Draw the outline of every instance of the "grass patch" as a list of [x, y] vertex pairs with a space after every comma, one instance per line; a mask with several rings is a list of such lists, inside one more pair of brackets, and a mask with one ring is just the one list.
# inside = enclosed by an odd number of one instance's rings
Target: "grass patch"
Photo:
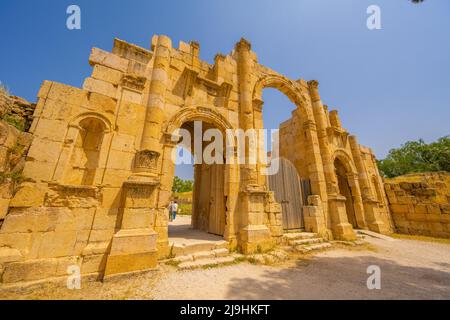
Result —
[[179, 207], [178, 215], [192, 215], [192, 203], [181, 203], [180, 202]]
[[173, 198], [179, 200], [192, 201], [193, 192], [191, 191], [187, 192], [174, 192], [173, 194]]
[[166, 260], [165, 264], [170, 266], [177, 267], [179, 267], [177, 266], [181, 263], [180, 261], [176, 261], [172, 259], [167, 261]]
[[394, 233], [389, 236], [398, 239], [413, 240], [431, 242], [439, 243], [450, 244], [450, 239], [448, 238], [440, 238], [428, 236], [417, 235], [413, 235], [403, 234]]
[[25, 180], [24, 176], [20, 172], [17, 172], [13, 173], [0, 173], [0, 183], [4, 183], [5, 182], [9, 179], [11, 179], [12, 182], [19, 184]]
[[13, 126], [22, 132], [25, 131], [25, 123], [23, 119], [17, 116], [6, 114], [3, 116], [3, 120], [7, 123]]

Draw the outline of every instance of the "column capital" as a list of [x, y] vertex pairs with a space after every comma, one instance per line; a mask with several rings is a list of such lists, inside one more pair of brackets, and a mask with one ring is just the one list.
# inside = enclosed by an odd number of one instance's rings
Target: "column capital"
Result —
[[251, 43], [247, 40], [243, 38], [242, 37], [238, 43], [237, 43], [235, 47], [237, 51], [245, 50], [250, 51], [251, 49]]
[[312, 101], [313, 102], [321, 101], [320, 100], [320, 96], [318, 91], [318, 87], [319, 83], [317, 80], [309, 80], [308, 83], [309, 90]]

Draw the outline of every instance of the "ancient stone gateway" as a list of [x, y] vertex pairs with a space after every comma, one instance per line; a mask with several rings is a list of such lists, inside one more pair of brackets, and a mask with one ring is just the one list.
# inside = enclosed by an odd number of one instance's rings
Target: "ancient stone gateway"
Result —
[[[157, 265], [157, 259], [168, 256], [168, 207], [175, 168], [170, 156], [176, 145], [171, 134], [178, 128], [192, 129], [192, 121], [202, 121], [205, 127], [213, 127], [223, 131], [229, 129], [263, 129], [262, 113], [263, 109], [262, 90], [268, 87], [276, 88], [286, 95], [297, 107], [291, 118], [280, 126], [280, 155], [291, 163], [301, 177], [310, 181], [311, 194], [302, 205], [304, 230], [337, 239], [354, 239], [354, 227], [387, 233], [392, 229], [385, 194], [376, 191], [383, 189], [372, 151], [360, 145], [342, 126], [336, 111], [329, 111], [320, 99], [317, 81], [291, 80], [260, 64], [248, 41], [241, 39], [229, 55], [217, 54], [214, 65], [199, 60], [199, 44], [181, 42], [175, 49], [170, 39], [162, 35], [152, 37], [150, 50], [116, 39], [111, 53], [94, 48], [89, 59], [93, 72], [80, 89], [46, 80], [41, 87], [31, 129], [33, 140], [27, 156], [23, 174], [27, 178], [9, 203], [9, 210], [0, 231], [0, 273], [4, 284], [66, 275], [67, 266], [75, 264], [81, 266], [81, 273], [107, 275], [150, 269]], [[283, 234], [282, 208], [268, 186], [262, 163], [250, 164], [195, 165], [194, 227], [223, 236], [230, 246], [246, 253], [267, 249], [277, 243]], [[202, 188], [203, 181], [208, 181], [210, 188]]]

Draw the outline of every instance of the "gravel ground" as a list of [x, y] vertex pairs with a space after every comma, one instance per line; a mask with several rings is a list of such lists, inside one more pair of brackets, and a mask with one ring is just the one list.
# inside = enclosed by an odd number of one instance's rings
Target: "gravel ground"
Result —
[[[94, 282], [83, 283], [82, 290], [66, 290], [64, 284], [49, 284], [21, 290], [0, 290], [0, 298], [7, 299], [181, 299], [185, 300], [194, 299], [450, 299], [450, 244], [446, 244], [403, 239], [392, 241], [370, 238], [367, 240], [376, 250], [359, 250], [337, 249], [322, 252], [309, 259], [294, 261], [282, 266], [266, 266], [243, 263], [224, 267], [189, 271], [176, 271], [173, 267], [163, 266], [158, 271], [112, 280], [106, 283]], [[368, 276], [366, 268], [371, 265], [378, 265], [381, 271], [381, 290], [368, 290], [366, 284]]]

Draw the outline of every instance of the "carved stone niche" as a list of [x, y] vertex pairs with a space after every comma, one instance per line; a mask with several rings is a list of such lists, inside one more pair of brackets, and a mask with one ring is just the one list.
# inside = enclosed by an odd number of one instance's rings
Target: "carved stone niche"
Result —
[[136, 153], [135, 160], [135, 168], [138, 169], [142, 169], [156, 174], [157, 170], [157, 165], [160, 154], [159, 152], [148, 150], [143, 150]]

